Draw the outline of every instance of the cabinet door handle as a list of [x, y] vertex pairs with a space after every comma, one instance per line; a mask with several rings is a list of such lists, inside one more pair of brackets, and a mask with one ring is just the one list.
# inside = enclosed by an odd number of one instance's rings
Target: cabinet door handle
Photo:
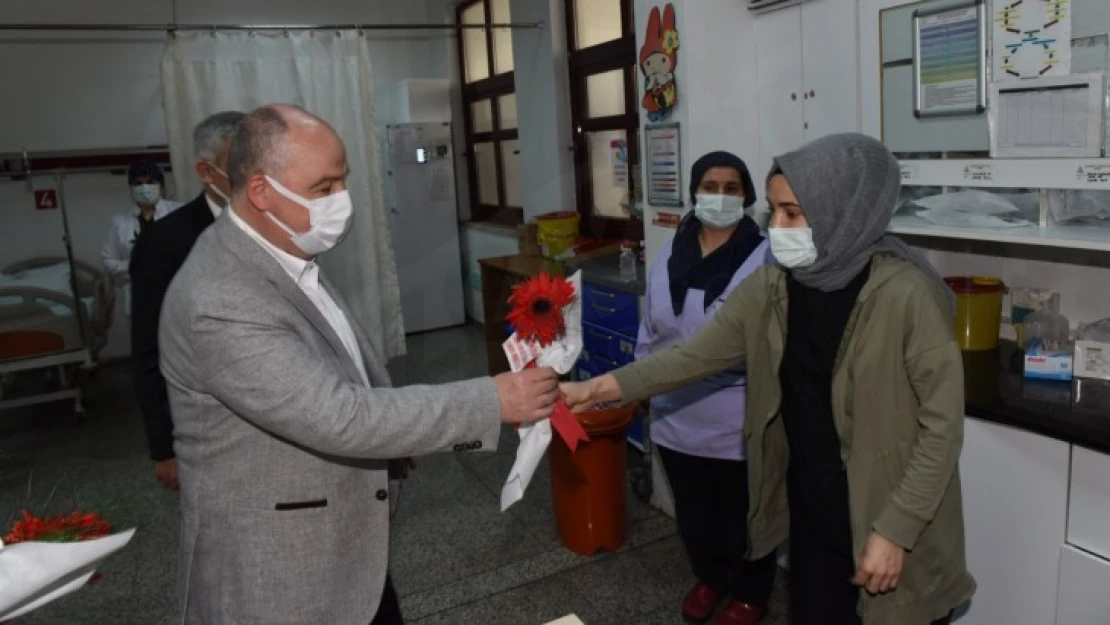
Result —
[[814, 98], [815, 96], [815, 92], [814, 90], [810, 90], [809, 95], [810, 98]]
[[792, 93], [791, 96], [790, 95], [792, 101], [796, 101], [797, 97], [797, 95], [796, 93]]
[[614, 338], [612, 336], [604, 335], [595, 331], [587, 330], [588, 334], [600, 340], [611, 342]]
[[592, 304], [592, 307], [603, 312], [611, 314], [616, 313], [616, 309], [614, 308], [601, 306], [597, 304]]
[[595, 359], [599, 361], [603, 364], [606, 365], [612, 369], [616, 369], [620, 368], [621, 364], [616, 361], [600, 357], [595, 356]]
[[616, 296], [615, 294], [602, 291], [594, 290], [590, 290], [590, 294], [611, 299], [615, 298]]

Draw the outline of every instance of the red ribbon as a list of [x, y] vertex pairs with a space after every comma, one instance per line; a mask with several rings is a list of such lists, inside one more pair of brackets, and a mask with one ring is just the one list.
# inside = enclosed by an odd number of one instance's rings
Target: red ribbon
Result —
[[[556, 401], [553, 413], [550, 418], [551, 424], [573, 453], [575, 452], [580, 442], [589, 442], [589, 437], [581, 424], [562, 399]], [[537, 364], [533, 361], [526, 365], [524, 369], [536, 368]], [[519, 431], [519, 423], [515, 428]]]
[[573, 454], [580, 442], [588, 442], [590, 439], [581, 424], [561, 398], [556, 404], [550, 421]]

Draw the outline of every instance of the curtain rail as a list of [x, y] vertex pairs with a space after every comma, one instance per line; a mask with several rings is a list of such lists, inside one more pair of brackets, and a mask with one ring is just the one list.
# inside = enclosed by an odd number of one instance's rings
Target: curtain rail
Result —
[[409, 30], [516, 29], [534, 29], [541, 28], [545, 22], [530, 22], [484, 24], [430, 23], [396, 24], [373, 23], [264, 25], [211, 24], [205, 25], [161, 24], [56, 24], [37, 23], [17, 24], [0, 24], [0, 31], [118, 31], [173, 32], [201, 31], [282, 31], [329, 30], [403, 31]]
[[[7, 181], [26, 181], [32, 178], [62, 175], [67, 176], [71, 175], [113, 173], [117, 173], [126, 170], [126, 166], [98, 166], [82, 168], [51, 168], [33, 169], [25, 171], [0, 171], [0, 182]], [[170, 168], [164, 168], [164, 171], [169, 172]]]

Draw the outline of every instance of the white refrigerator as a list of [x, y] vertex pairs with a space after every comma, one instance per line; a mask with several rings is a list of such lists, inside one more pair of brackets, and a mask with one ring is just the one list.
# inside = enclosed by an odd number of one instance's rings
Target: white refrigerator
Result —
[[390, 221], [400, 290], [405, 332], [409, 334], [462, 325], [466, 321], [465, 312], [451, 129], [450, 122], [393, 124], [387, 127], [389, 160], [387, 173]]

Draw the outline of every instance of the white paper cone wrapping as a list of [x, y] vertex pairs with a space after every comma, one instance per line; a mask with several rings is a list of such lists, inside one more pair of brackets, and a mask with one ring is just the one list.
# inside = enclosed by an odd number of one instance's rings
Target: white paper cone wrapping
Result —
[[[541, 349], [535, 343], [519, 341], [515, 334], [507, 340], [503, 346], [513, 372], [522, 371], [532, 360], [527, 358], [533, 354], [539, 354], [534, 359], [538, 367], [550, 367], [561, 375], [570, 372], [582, 352], [583, 344], [581, 282], [581, 272], [576, 272], [568, 279], [575, 291], [575, 300], [563, 310], [566, 334], [560, 341]], [[501, 498], [502, 512], [521, 499], [547, 449], [552, 437], [552, 428], [549, 418], [536, 423], [519, 428], [520, 441], [513, 467], [503, 488]]]
[[0, 621], [9, 620], [24, 614], [73, 592], [85, 585], [103, 560], [128, 544], [136, 530], [132, 529], [98, 539], [70, 543], [22, 542], [0, 548]]

